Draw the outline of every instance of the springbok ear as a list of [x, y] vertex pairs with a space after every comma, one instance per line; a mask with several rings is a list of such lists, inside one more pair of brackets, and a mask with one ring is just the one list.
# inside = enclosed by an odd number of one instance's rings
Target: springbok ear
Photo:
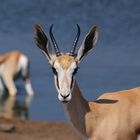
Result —
[[51, 57], [52, 53], [50, 44], [48, 39], [46, 35], [42, 29], [40, 25], [36, 24], [35, 27], [35, 41], [37, 46], [45, 55], [47, 57], [49, 61], [51, 61]]
[[81, 61], [83, 57], [87, 55], [87, 53], [95, 47], [98, 40], [98, 27], [96, 26], [94, 27], [92, 27], [87, 34], [83, 42], [82, 43], [82, 44], [78, 51], [77, 58], [79, 62]]

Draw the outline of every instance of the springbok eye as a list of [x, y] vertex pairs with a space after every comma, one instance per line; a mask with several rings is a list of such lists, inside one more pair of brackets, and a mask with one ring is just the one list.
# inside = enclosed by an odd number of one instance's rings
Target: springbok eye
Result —
[[57, 72], [55, 68], [53, 67], [52, 66], [52, 70], [55, 75], [57, 75]]
[[77, 72], [79, 68], [77, 67], [76, 67], [73, 72], [73, 74], [74, 76]]

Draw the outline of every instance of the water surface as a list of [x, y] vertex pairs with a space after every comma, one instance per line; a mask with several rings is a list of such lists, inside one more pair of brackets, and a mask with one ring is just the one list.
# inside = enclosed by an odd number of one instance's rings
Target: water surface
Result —
[[94, 25], [98, 25], [100, 29], [99, 41], [96, 49], [81, 63], [79, 72], [77, 76], [77, 80], [85, 98], [89, 100], [95, 100], [97, 97], [105, 92], [108, 92], [126, 89], [138, 86], [140, 85], [140, 19], [140, 1], [136, 0], [135, 1], [129, 0], [120, 0], [114, 1], [108, 0], [104, 1], [100, 0], [67, 0], [63, 1], [57, 0], [32, 0], [26, 1], [18, 0], [1, 0], [0, 9], [0, 52], [2, 53], [13, 50], [18, 50], [22, 51], [29, 56], [31, 63], [31, 77], [35, 94], [30, 105], [26, 105], [26, 95], [22, 81], [17, 81], [16, 83], [19, 93], [16, 100], [14, 99], [5, 99], [5, 105], [7, 100], [11, 101], [22, 108], [23, 106], [29, 109], [22, 109], [28, 112], [25, 116], [29, 119], [48, 120], [63, 120], [65, 119], [63, 111], [56, 95], [57, 95], [54, 84], [52, 73], [49, 64], [45, 58], [35, 46], [34, 39], [34, 23], [41, 23], [47, 33], [51, 24], [54, 23], [54, 34], [59, 45], [62, 51], [69, 51], [76, 32], [76, 22], [80, 25], [82, 30], [81, 37], [79, 44], [80, 45], [87, 31]]

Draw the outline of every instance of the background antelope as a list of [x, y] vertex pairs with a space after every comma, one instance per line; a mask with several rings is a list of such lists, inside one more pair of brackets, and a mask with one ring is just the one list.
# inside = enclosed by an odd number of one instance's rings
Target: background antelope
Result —
[[54, 75], [55, 85], [58, 92], [58, 99], [61, 101], [68, 118], [72, 125], [75, 129], [80, 135], [81, 139], [98, 140], [137, 140], [140, 129], [140, 87], [128, 90], [121, 91], [114, 93], [103, 94], [96, 100], [92, 102], [86, 101], [82, 95], [80, 90], [75, 79], [75, 76], [78, 70], [79, 64], [86, 54], [95, 47], [98, 39], [98, 27], [92, 27], [87, 34], [83, 41], [81, 46], [77, 53], [75, 53], [77, 43], [79, 38], [80, 32], [80, 28], [77, 24], [78, 31], [70, 53], [61, 53], [56, 42], [54, 37], [52, 33], [52, 29], [53, 25], [51, 27], [49, 33], [54, 47], [55, 53], [51, 52], [50, 42], [47, 36], [42, 29], [40, 25], [35, 25], [35, 36], [37, 45], [46, 56], [52, 68]]
[[24, 54], [18, 51], [14, 51], [1, 55], [0, 56], [0, 89], [3, 94], [5, 86], [7, 88], [10, 95], [12, 96], [16, 95], [17, 91], [17, 89], [15, 85], [14, 80], [19, 79], [17, 78], [22, 78], [24, 82], [26, 91], [29, 95], [33, 95], [34, 92], [33, 91], [30, 80], [29, 75], [29, 61], [28, 57]]

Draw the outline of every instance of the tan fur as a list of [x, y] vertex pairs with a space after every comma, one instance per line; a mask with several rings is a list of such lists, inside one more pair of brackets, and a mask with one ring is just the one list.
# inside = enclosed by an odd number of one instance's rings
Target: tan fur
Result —
[[74, 59], [73, 58], [73, 57], [68, 56], [70, 55], [61, 55], [58, 59], [58, 60], [61, 65], [61, 66], [64, 70], [68, 69], [69, 65], [70, 66]]
[[1, 60], [1, 65], [3, 65], [4, 66], [2, 71], [1, 74], [2, 72], [2, 77], [5, 83], [6, 87], [7, 87], [9, 92], [11, 95], [15, 95], [17, 91], [17, 89], [16, 88], [13, 80], [14, 80], [13, 78], [16, 72], [17, 72], [18, 66], [18, 61], [21, 54], [20, 52], [14, 51], [12, 52], [11, 52], [4, 54], [0, 56]]
[[140, 132], [140, 87], [128, 90], [105, 94], [99, 97], [96, 101], [90, 102], [86, 101], [82, 96], [80, 91], [76, 83], [75, 82], [74, 88], [72, 94], [73, 96], [72, 100], [68, 103], [63, 105], [70, 119], [70, 121], [76, 130], [78, 130], [83, 138], [83, 139], [86, 137], [91, 140], [136, 140], [137, 136]]
[[[140, 132], [140, 87], [128, 90], [120, 91], [113, 93], [108, 93], [104, 94], [97, 99], [97, 100], [92, 102], [88, 101], [85, 100], [82, 95], [76, 82], [75, 81], [74, 87], [72, 93], [72, 99], [67, 103], [63, 103], [64, 108], [67, 115], [71, 123], [80, 135], [82, 139], [97, 140], [136, 140], [137, 136]], [[68, 68], [73, 61], [77, 61], [71, 57], [67, 55], [63, 55], [54, 60], [55, 62], [57, 60], [64, 70]]]
[[19, 60], [21, 56], [25, 56], [26, 57], [24, 54], [18, 51], [13, 51], [2, 55], [0, 55], [0, 66], [1, 70], [0, 73], [3, 80], [10, 94], [11, 95], [13, 96], [14, 95], [18, 92], [17, 91], [16, 87], [14, 83], [14, 79], [16, 75], [19, 71]]
[[5, 54], [0, 55], [0, 64], [4, 63], [8, 60], [11, 60], [11, 58], [17, 61], [15, 61], [17, 64], [18, 60], [18, 59], [22, 53], [17, 51], [12, 51], [14, 52], [9, 52]]
[[54, 63], [57, 59], [58, 62], [64, 70], [67, 70], [73, 61], [75, 61], [75, 59], [67, 54], [63, 54], [58, 57], [54, 56], [56, 55], [52, 56], [52, 65], [54, 65]]

